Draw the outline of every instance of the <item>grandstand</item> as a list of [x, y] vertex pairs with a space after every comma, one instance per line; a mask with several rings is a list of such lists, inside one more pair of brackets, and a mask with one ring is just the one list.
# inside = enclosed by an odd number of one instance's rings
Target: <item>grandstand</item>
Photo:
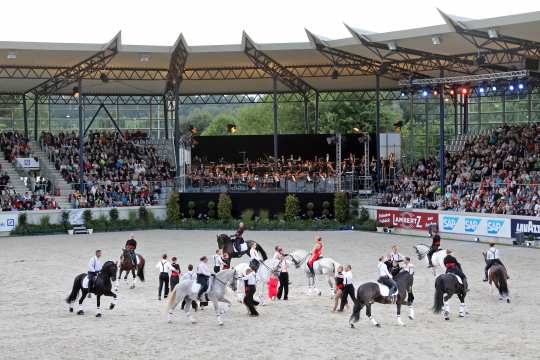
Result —
[[[534, 191], [537, 181], [537, 127], [533, 124], [540, 119], [540, 95], [538, 91], [540, 12], [477, 20], [466, 20], [440, 12], [445, 24], [396, 32], [373, 34], [350, 28], [351, 37], [331, 41], [307, 31], [307, 42], [286, 44], [258, 44], [244, 32], [241, 44], [217, 46], [190, 46], [181, 34], [173, 47], [122, 45], [120, 33], [106, 44], [0, 43], [0, 123], [3, 127], [2, 206], [4, 210], [154, 205], [163, 204], [172, 189], [187, 192], [325, 192], [371, 190], [379, 192], [371, 201], [381, 205], [540, 215]], [[247, 104], [272, 102], [274, 131], [265, 161], [255, 158], [210, 164], [191, 159], [193, 140], [190, 133], [181, 133], [180, 109], [194, 104]], [[366, 146], [349, 153], [341, 148], [340, 134], [328, 134], [332, 150], [327, 157], [303, 156], [301, 161], [284, 161], [300, 157], [280, 144], [278, 103], [289, 102], [304, 104], [304, 141], [319, 136], [321, 102], [374, 101], [374, 130]], [[403, 123], [399, 152], [381, 153], [381, 106], [393, 102], [405, 109]], [[501, 148], [511, 159], [489, 174], [464, 179], [461, 173], [466, 170], [460, 159], [465, 155], [479, 163], [469, 164], [467, 170], [482, 172], [484, 157], [475, 145], [484, 143], [494, 152]], [[503, 138], [501, 131], [528, 135], [528, 143], [517, 146], [512, 138]], [[519, 174], [510, 174], [507, 164], [520, 164]]]

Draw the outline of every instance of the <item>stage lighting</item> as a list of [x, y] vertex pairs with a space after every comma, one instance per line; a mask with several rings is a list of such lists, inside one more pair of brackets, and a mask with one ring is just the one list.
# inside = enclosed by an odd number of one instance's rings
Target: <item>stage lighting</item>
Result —
[[425, 90], [422, 91], [422, 96], [425, 97], [428, 95], [428, 92]]
[[227, 125], [227, 132], [230, 134], [234, 134], [237, 130], [237, 129], [236, 125], [231, 123]]
[[400, 96], [403, 97], [405, 97], [407, 95], [405, 91], [401, 91], [401, 92]]
[[491, 88], [492, 91], [497, 91], [497, 88], [494, 84]]
[[78, 87], [76, 86], [75, 86], [72, 91], [72, 96], [78, 98], [80, 95], [80, 91]]
[[482, 94], [484, 94], [485, 90], [484, 87], [480, 87], [479, 89], [479, 93]]
[[498, 33], [496, 29], [488, 29], [488, 35], [490, 39], [498, 38]]
[[362, 130], [358, 127], [353, 127], [352, 130], [353, 133], [358, 134], [362, 133]]
[[387, 45], [389, 50], [393, 51], [397, 50], [397, 46], [396, 42], [389, 42]]
[[467, 95], [468, 93], [468, 89], [464, 87], [464, 88], [461, 89], [461, 94], [463, 95]]
[[438, 91], [437, 90], [433, 90], [432, 94], [434, 95], [432, 96], [437, 96], [438, 95]]
[[510, 84], [508, 87], [509, 91], [514, 91], [514, 89], [515, 89], [513, 84]]
[[101, 72], [100, 76], [100, 80], [104, 83], [108, 83], [109, 81], [108, 74], [107, 76], [106, 72]]
[[518, 84], [518, 89], [521, 90], [525, 89], [524, 88], [524, 85], [521, 83]]
[[455, 90], [452, 88], [450, 91], [450, 95], [453, 96], [456, 94]]
[[430, 39], [432, 40], [432, 44], [435, 45], [439, 45], [441, 44], [441, 40], [440, 37], [436, 36], [434, 36]]

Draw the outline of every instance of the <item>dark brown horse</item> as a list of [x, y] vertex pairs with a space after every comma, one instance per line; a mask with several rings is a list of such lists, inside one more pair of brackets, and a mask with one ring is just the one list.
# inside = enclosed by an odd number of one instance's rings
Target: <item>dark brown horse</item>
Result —
[[[376, 302], [383, 304], [391, 304], [390, 297], [382, 295], [378, 284], [373, 282], [369, 282], [358, 286], [357, 293], [352, 314], [349, 320], [349, 323], [352, 329], [355, 323], [359, 321], [361, 309], [365, 306], [366, 308], [366, 314], [374, 326], [380, 327], [380, 325], [374, 318], [371, 313], [371, 305]], [[401, 321], [401, 305], [409, 305], [409, 317], [412, 321], [414, 318], [414, 310], [413, 306], [414, 296], [412, 289], [414, 280], [413, 275], [406, 271], [403, 270], [393, 277], [398, 287], [398, 295], [395, 303], [397, 308], [397, 323], [402, 326], [405, 324]]]
[[131, 273], [133, 277], [133, 281], [129, 289], [135, 289], [136, 277], [138, 277], [143, 283], [145, 280], [144, 273], [145, 261], [144, 257], [140, 254], [136, 254], [137, 260], [137, 265], [134, 264], [131, 255], [127, 249], [123, 249], [120, 258], [119, 274], [115, 286], [115, 291], [118, 291], [119, 281], [124, 271], [126, 272], [124, 278], [127, 283], [128, 274]]
[[[229, 236], [225, 234], [221, 234], [217, 236], [217, 240], [218, 248], [224, 252], [222, 253], [228, 253], [231, 258], [239, 258], [244, 255], [249, 254], [249, 250], [255, 241], [251, 240], [244, 240], [247, 246], [247, 250], [239, 252], [237, 252], [234, 248], [233, 240]], [[257, 251], [261, 254], [263, 261], [267, 259], [267, 255], [264, 249], [257, 243], [256, 247]]]
[[112, 281], [116, 281], [117, 265], [111, 261], [107, 261], [104, 265], [94, 281], [94, 285], [92, 289], [84, 288], [83, 283], [88, 274], [82, 273], [75, 278], [71, 293], [66, 299], [66, 301], [69, 305], [69, 311], [73, 313], [73, 304], [78, 296], [79, 292], [81, 292], [81, 296], [79, 299], [79, 307], [77, 313], [79, 315], [83, 315], [84, 313], [82, 305], [85, 299], [90, 292], [96, 295], [96, 302], [97, 308], [96, 317], [101, 317], [100, 302], [101, 296], [109, 296], [114, 298], [108, 309], [112, 310], [115, 306], [117, 301], [117, 295], [111, 291], [112, 285]]

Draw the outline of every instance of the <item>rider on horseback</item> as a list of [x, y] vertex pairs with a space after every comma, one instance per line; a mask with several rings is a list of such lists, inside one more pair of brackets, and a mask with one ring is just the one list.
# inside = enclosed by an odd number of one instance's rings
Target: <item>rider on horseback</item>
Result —
[[438, 251], [441, 243], [441, 239], [437, 229], [434, 229], [434, 234], [432, 238], [432, 244], [430, 249], [427, 255], [429, 263], [429, 268], [433, 267], [432, 261], [432, 257], [434, 253]]
[[317, 236], [316, 239], [316, 243], [312, 251], [310, 259], [307, 264], [310, 271], [313, 276], [315, 275], [314, 269], [313, 266], [314, 262], [318, 260], [321, 256], [323, 248], [322, 240], [321, 236]]
[[379, 259], [378, 268], [377, 266], [378, 272], [378, 282], [385, 285], [389, 288], [389, 298], [391, 302], [394, 302], [397, 295], [398, 288], [397, 284], [393, 279], [392, 275], [391, 275], [385, 262], [387, 260], [385, 256], [381, 256]]
[[250, 255], [251, 260], [249, 265], [252, 270], [256, 272], [258, 269], [261, 262], [263, 261], [258, 251], [257, 250], [257, 243], [253, 242], [249, 253]]
[[126, 240], [125, 248], [128, 252], [134, 266], [137, 266], [137, 257], [135, 253], [135, 250], [137, 246], [137, 242], [134, 238], [134, 234], [132, 233], [127, 241]]
[[495, 247], [495, 243], [491, 242], [493, 243], [490, 243], [490, 247], [488, 250], [485, 254], [486, 263], [485, 270], [485, 275], [483, 281], [486, 282], [488, 281], [488, 272], [492, 265], [498, 264], [502, 266], [504, 266], [499, 256], [499, 250]]
[[102, 269], [102, 265], [100, 260], [101, 254], [101, 250], [96, 250], [95, 254], [96, 255], [91, 258], [89, 262], [88, 277], [88, 291], [91, 292], [93, 288], [94, 282], [94, 280]]
[[241, 246], [244, 242], [243, 238], [243, 234], [245, 230], [245, 226], [243, 222], [240, 222], [239, 227], [236, 232], [233, 236], [232, 238], [234, 239], [234, 247], [237, 252], [241, 252]]
[[400, 263], [404, 263], [404, 257], [399, 253], [398, 246], [393, 244], [392, 249], [392, 250], [388, 257], [389, 259], [389, 263], [388, 261], [390, 271], [393, 276], [397, 275], [401, 269]]
[[197, 267], [197, 281], [201, 286], [198, 293], [197, 298], [200, 302], [201, 298], [202, 294], [203, 294], [208, 290], [209, 284], [210, 275], [211, 275], [207, 265], [208, 259], [206, 256], [204, 256], [200, 258], [200, 262]]
[[450, 255], [453, 253], [452, 252], [449, 248], [446, 251], [447, 256], [444, 259], [444, 264], [446, 268], [446, 273], [451, 273], [456, 275], [460, 277], [462, 281], [465, 293], [466, 292], [468, 291], [468, 284], [466, 275], [464, 274], [462, 270], [461, 265], [454, 256]]

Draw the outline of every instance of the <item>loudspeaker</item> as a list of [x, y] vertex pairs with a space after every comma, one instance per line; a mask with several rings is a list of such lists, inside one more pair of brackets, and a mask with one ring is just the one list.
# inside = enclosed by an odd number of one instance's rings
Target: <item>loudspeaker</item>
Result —
[[525, 58], [525, 68], [526, 70], [535, 71], [539, 70], [540, 66], [540, 60], [537, 59]]

